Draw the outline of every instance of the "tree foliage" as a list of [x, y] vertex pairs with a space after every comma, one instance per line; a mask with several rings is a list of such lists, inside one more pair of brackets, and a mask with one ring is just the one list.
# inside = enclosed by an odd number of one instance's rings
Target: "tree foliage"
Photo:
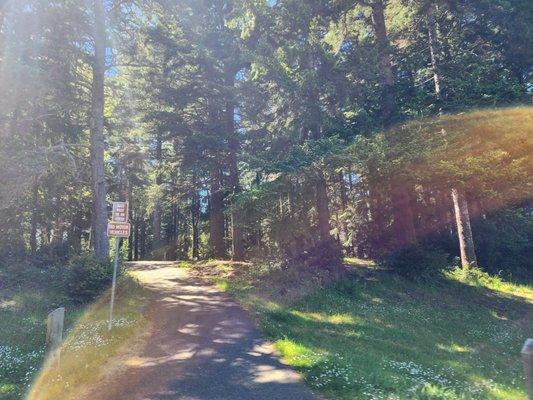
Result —
[[[342, 254], [373, 257], [397, 254], [405, 244], [437, 247], [452, 255], [458, 254], [450, 189], [462, 190], [469, 205], [479, 263], [489, 269], [524, 270], [530, 267], [524, 255], [530, 250], [532, 108], [509, 107], [530, 102], [533, 61], [531, 50], [533, 5], [529, 1], [379, 0], [347, 2], [340, 0], [302, 0], [112, 1], [102, 2], [106, 28], [104, 129], [106, 201], [128, 200], [133, 234], [125, 244], [130, 259], [154, 258], [265, 257], [310, 264], [335, 263]], [[94, 79], [94, 8], [86, 1], [9, 0], [0, 4], [0, 213], [1, 257], [43, 258], [77, 253], [94, 245], [95, 210], [91, 205], [90, 111]], [[491, 236], [501, 227], [505, 240], [495, 242]], [[412, 229], [406, 242], [401, 229]]]

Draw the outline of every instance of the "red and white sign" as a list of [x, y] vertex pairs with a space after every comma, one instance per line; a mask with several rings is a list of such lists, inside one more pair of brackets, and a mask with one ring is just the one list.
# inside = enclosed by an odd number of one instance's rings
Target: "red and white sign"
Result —
[[128, 220], [128, 202], [113, 202], [112, 221], [115, 222], [121, 222], [126, 223]]
[[107, 231], [107, 235], [110, 237], [129, 237], [131, 232], [131, 227], [130, 223], [126, 222], [120, 222], [110, 221], [108, 222]]

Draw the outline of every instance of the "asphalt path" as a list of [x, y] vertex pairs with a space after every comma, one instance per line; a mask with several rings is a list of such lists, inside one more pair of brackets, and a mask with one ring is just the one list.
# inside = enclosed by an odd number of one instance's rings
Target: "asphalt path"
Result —
[[121, 370], [88, 393], [83, 400], [280, 400], [314, 400], [318, 399], [302, 382], [298, 374], [280, 361], [272, 345], [265, 340], [247, 313], [226, 294], [170, 263], [160, 262], [138, 262], [129, 264], [129, 268], [144, 286], [154, 294], [147, 310], [147, 317], [151, 327], [141, 346], [123, 360]]

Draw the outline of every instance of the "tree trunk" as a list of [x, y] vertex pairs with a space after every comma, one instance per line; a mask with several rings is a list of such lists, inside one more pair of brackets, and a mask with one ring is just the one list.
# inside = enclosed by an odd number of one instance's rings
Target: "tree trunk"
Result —
[[[380, 84], [382, 92], [382, 106], [381, 108], [384, 127], [386, 128], [393, 124], [397, 113], [397, 108], [395, 84], [392, 66], [390, 44], [387, 33], [384, 15], [384, 2], [381, 0], [376, 0], [371, 4], [373, 28], [375, 32], [378, 51], [380, 74]], [[401, 246], [412, 243], [416, 240], [414, 226], [413, 213], [405, 183], [393, 178], [391, 185], [391, 201], [395, 226], [394, 230], [395, 232], [396, 240]]]
[[92, 93], [90, 127], [90, 145], [92, 188], [92, 224], [94, 251], [97, 257], [104, 258], [108, 257], [108, 240], [106, 231], [107, 223], [106, 190], [104, 158], [104, 152], [105, 146], [103, 130], [104, 128], [104, 90], [105, 68], [105, 43], [106, 39], [105, 24], [105, 11], [101, 0], [94, 0], [94, 58], [92, 66]]
[[195, 190], [192, 198], [191, 211], [192, 236], [192, 256], [193, 260], [199, 260], [199, 230], [198, 226], [199, 222], [199, 198], [197, 191]]
[[134, 227], [134, 232], [133, 253], [133, 260], [138, 262], [139, 258], [139, 244], [140, 246], [139, 239], [139, 222], [137, 213], [135, 213]]
[[161, 169], [162, 161], [162, 141], [160, 132], [157, 132], [156, 141], [156, 161], [157, 165], [156, 178], [156, 186], [158, 187], [157, 194], [154, 204], [154, 208], [152, 216], [152, 228], [154, 237], [153, 250], [156, 250], [162, 247], [161, 226], [161, 202], [159, 198], [159, 193], [160, 187], [162, 183]]
[[78, 209], [74, 214], [71, 221], [69, 229], [67, 233], [67, 238], [70, 249], [75, 253], [79, 253], [81, 250], [81, 244], [83, 233], [84, 219], [84, 215], [83, 210]]
[[458, 237], [460, 250], [462, 267], [466, 269], [470, 266], [475, 266], [477, 262], [470, 222], [470, 218], [468, 208], [468, 204], [465, 195], [459, 189], [453, 188], [451, 192], [454, 207], [456, 222], [457, 233]]
[[58, 247], [62, 245], [63, 244], [64, 228], [63, 221], [59, 217], [55, 222], [54, 224], [53, 235], [51, 239], [51, 245], [54, 247]]
[[[133, 211], [133, 205], [132, 190], [131, 185], [128, 180], [127, 189], [127, 196], [126, 198], [128, 202], [128, 220], [133, 226], [134, 224]], [[134, 230], [133, 228], [127, 242], [128, 244], [128, 261], [132, 261], [134, 256], [133, 253], [133, 246]]]
[[324, 176], [322, 171], [318, 171], [318, 179], [316, 183], [316, 203], [318, 219], [318, 224], [320, 235], [320, 239], [323, 241], [331, 239], [330, 230], [331, 230], [330, 221], [330, 215], [328, 201], [327, 188], [327, 184]]
[[429, 44], [433, 74], [434, 86], [435, 93], [439, 101], [443, 99], [443, 81], [440, 67], [441, 65], [440, 52], [440, 48], [437, 37], [437, 26], [435, 18], [436, 5], [431, 2], [426, 12], [426, 19], [428, 31]]
[[438, 230], [439, 235], [446, 235], [450, 236], [452, 229], [453, 222], [452, 219], [451, 209], [449, 201], [449, 193], [439, 190], [438, 189], [436, 196], [436, 215]]
[[209, 202], [210, 240], [210, 245], [213, 257], [218, 258], [224, 258], [226, 254], [224, 239], [224, 232], [225, 228], [224, 224], [223, 201], [223, 193], [221, 189], [221, 173], [220, 168], [215, 167], [211, 175], [211, 190]]
[[48, 247], [50, 246], [51, 238], [51, 232], [49, 226], [46, 225], [41, 228], [41, 243], [42, 241], [41, 247]]
[[38, 197], [38, 185], [34, 183], [32, 194], [32, 209], [31, 213], [30, 232], [30, 250], [32, 255], [36, 254], [37, 248], [37, 219]]
[[406, 182], [400, 177], [393, 177], [391, 184], [392, 209], [394, 218], [393, 230], [398, 249], [412, 244], [416, 242], [416, 233], [414, 223], [414, 217], [411, 204], [411, 197]]
[[140, 223], [139, 242], [139, 258], [140, 260], [144, 260], [146, 255], [147, 248], [146, 243], [146, 225], [145, 216], [141, 215]]
[[[315, 195], [315, 200], [320, 238], [321, 241], [327, 241], [332, 240], [330, 232], [331, 228], [330, 221], [329, 201], [327, 193], [327, 184], [323, 173], [321, 169], [316, 170]], [[312, 135], [313, 140], [319, 140], [322, 136], [322, 129], [318, 124], [310, 128], [308, 132]], [[312, 115], [319, 115], [320, 111], [318, 107], [312, 107]], [[316, 92], [311, 98], [317, 103], [319, 97]]]
[[172, 227], [172, 232], [171, 232], [173, 244], [177, 246], [177, 242], [180, 235], [181, 228], [180, 225], [180, 217], [181, 213], [180, 211], [180, 207], [178, 206], [176, 201], [174, 201], [172, 205], [173, 216]]
[[372, 23], [376, 38], [379, 68], [381, 72], [380, 76], [381, 98], [382, 107], [381, 111], [384, 125], [386, 127], [393, 123], [397, 109], [396, 100], [395, 85], [390, 50], [390, 43], [387, 34], [384, 15], [384, 4], [382, 0], [376, 0], [371, 4], [372, 14]]
[[387, 234], [388, 210], [386, 199], [389, 191], [389, 182], [380, 172], [374, 163], [370, 161], [367, 179], [368, 197], [368, 207], [370, 215], [369, 218], [370, 223], [368, 235], [369, 248], [368, 249], [369, 256], [376, 256], [382, 253], [386, 250], [389, 239]]
[[338, 172], [339, 187], [340, 193], [341, 207], [342, 211], [346, 210], [346, 209], [348, 202], [348, 197], [347, 190], [344, 177], [345, 177], [345, 175], [343, 171]]
[[[231, 190], [234, 197], [238, 195], [241, 191], [241, 188], [239, 180], [238, 159], [238, 154], [240, 145], [235, 127], [234, 118], [234, 106], [232, 102], [227, 102], [226, 118], [226, 122], [229, 144], [229, 175]], [[232, 211], [231, 215], [232, 257], [233, 261], [242, 261], [244, 258], [244, 247], [242, 227], [240, 216], [238, 212]]]
[[[346, 187], [345, 176], [344, 171], [340, 171], [338, 175], [340, 195], [340, 203], [341, 201], [340, 213], [336, 214], [337, 218], [338, 240], [345, 248], [348, 241], [348, 229], [345, 217], [341, 215], [347, 210], [348, 204], [348, 188]], [[348, 248], [345, 250], [350, 251], [350, 249]]]

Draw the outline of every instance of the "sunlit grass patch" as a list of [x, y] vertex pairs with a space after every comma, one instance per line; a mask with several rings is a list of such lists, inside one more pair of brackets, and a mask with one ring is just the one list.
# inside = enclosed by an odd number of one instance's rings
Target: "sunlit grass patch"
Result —
[[361, 268], [365, 268], [374, 269], [378, 268], [378, 264], [371, 260], [367, 260], [354, 257], [345, 257], [344, 259], [344, 263], [349, 266], [352, 266]]
[[454, 343], [450, 344], [438, 344], [437, 346], [439, 350], [447, 351], [453, 353], [461, 353], [474, 352], [472, 351], [474, 350], [467, 346], [456, 344], [458, 343]]
[[115, 356], [131, 348], [146, 322], [141, 313], [143, 306], [147, 303], [149, 294], [131, 277], [127, 276], [121, 280], [118, 288], [114, 314], [112, 331], [108, 331], [107, 325], [109, 298], [108, 292], [86, 310], [67, 335], [61, 350], [61, 361], [58, 369], [51, 365], [46, 365], [41, 372], [28, 395], [27, 400], [43, 400], [70, 399], [101, 379], [109, 361]]
[[456, 269], [444, 271], [445, 275], [448, 279], [469, 285], [487, 289], [494, 291], [502, 295], [509, 295], [519, 297], [533, 302], [533, 287], [527, 285], [523, 285], [512, 283], [505, 281], [498, 276], [492, 276], [477, 268], [461, 269], [463, 268], [456, 268]]

